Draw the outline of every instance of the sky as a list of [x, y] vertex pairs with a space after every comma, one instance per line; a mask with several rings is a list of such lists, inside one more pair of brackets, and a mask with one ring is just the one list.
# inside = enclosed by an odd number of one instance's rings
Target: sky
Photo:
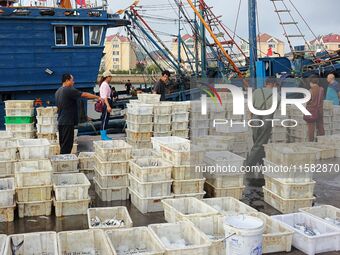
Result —
[[[291, 0], [295, 5], [316, 35], [335, 33], [340, 33], [340, 17], [337, 13], [340, 8], [340, 0]], [[239, 3], [241, 1], [241, 5], [239, 17], [237, 25], [237, 33], [240, 37], [248, 39], [248, 0], [205, 0], [207, 4], [213, 7], [212, 11], [218, 16], [222, 15], [222, 20], [225, 25], [233, 29], [235, 26]], [[274, 6], [270, 0], [258, 0], [258, 10], [259, 24], [258, 28], [260, 33], [267, 33], [276, 37], [286, 42], [285, 38], [283, 35], [283, 30], [279, 23], [279, 19], [274, 11]], [[174, 0], [140, 0], [139, 5], [145, 5], [146, 10], [145, 14], [154, 16], [157, 15], [174, 18], [178, 17], [175, 11], [171, 9], [169, 3], [175, 7]], [[160, 31], [165, 31], [170, 33], [177, 34], [177, 29], [178, 25], [174, 22], [170, 22], [163, 24], [154, 20], [148, 20], [153, 29]], [[108, 0], [109, 6], [109, 10], [114, 11], [124, 8], [132, 4], [133, 0]], [[301, 29], [306, 36], [307, 41], [314, 38], [313, 34], [309, 31], [302, 20], [294, 10], [293, 14]], [[111, 29], [108, 34], [123, 32], [123, 29]], [[295, 45], [303, 44], [301, 40], [295, 39], [291, 42]], [[295, 27], [290, 33], [297, 34]], [[171, 39], [168, 37], [161, 38], [166, 41]], [[285, 0], [288, 4], [290, 0]], [[192, 13], [191, 9], [186, 9]], [[188, 1], [183, 0], [184, 4]], [[151, 9], [158, 7], [160, 9]], [[184, 29], [183, 34], [187, 31]]]

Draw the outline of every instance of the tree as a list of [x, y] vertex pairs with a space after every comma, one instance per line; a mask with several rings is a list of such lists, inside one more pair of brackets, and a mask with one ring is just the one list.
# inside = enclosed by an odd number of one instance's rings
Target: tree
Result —
[[144, 73], [145, 69], [145, 64], [141, 62], [139, 62], [136, 64], [136, 68], [135, 68], [137, 73]]
[[152, 64], [148, 66], [147, 69], [147, 73], [149, 74], [156, 73], [160, 73], [161, 71], [161, 70], [156, 64]]

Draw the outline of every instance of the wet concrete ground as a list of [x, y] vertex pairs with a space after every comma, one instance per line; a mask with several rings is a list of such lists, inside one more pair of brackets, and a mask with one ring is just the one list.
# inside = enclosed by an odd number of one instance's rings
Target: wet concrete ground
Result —
[[[20, 219], [16, 214], [14, 222], [8, 223], [0, 223], [0, 233], [7, 234], [12, 234], [45, 231], [64, 231], [88, 229], [87, 215], [62, 217], [58, 218], [54, 216], [50, 216], [32, 217]], [[340, 208], [340, 174], [333, 174], [325, 174], [314, 176], [317, 182], [314, 194], [316, 198], [315, 204], [329, 204]], [[129, 201], [124, 201], [104, 202], [99, 199], [95, 193], [93, 185], [91, 185], [90, 194], [92, 200], [91, 207], [99, 207], [126, 206], [130, 214], [135, 226], [144, 226], [155, 223], [165, 223], [163, 212], [151, 213], [144, 215], [139, 212]], [[260, 176], [247, 176], [245, 196], [242, 201], [260, 211], [270, 215], [281, 214], [263, 201], [263, 196], [262, 187], [264, 184], [264, 179]], [[92, 146], [92, 141], [100, 138], [96, 136], [86, 136], [78, 138], [78, 151], [93, 151]], [[273, 255], [283, 254], [302, 255], [303, 253], [293, 248], [291, 253], [276, 253]], [[329, 252], [320, 254], [335, 255], [339, 255], [340, 252]], [[123, 135], [115, 135], [113, 139], [119, 139]], [[54, 215], [53, 210], [51, 215]]]

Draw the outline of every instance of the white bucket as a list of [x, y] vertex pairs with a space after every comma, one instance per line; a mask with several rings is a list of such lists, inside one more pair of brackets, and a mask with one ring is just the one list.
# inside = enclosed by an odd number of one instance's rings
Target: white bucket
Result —
[[246, 215], [239, 215], [237, 216], [225, 217], [224, 224], [225, 234], [227, 238], [226, 241], [226, 255], [262, 255], [262, 247], [263, 235], [265, 228], [265, 224], [261, 219], [254, 217]]

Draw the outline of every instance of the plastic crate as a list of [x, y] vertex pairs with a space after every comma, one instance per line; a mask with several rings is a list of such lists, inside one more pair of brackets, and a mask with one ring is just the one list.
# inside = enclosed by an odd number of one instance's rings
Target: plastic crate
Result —
[[94, 170], [95, 164], [94, 159], [95, 153], [93, 152], [80, 152], [78, 156], [79, 164], [79, 169], [84, 170]]
[[176, 136], [181, 138], [185, 138], [185, 139], [189, 138], [189, 129], [185, 129], [187, 130], [172, 130], [172, 136]]
[[212, 122], [208, 119], [191, 119], [190, 122], [190, 128], [193, 129], [207, 129], [211, 126]]
[[243, 192], [245, 188], [245, 186], [236, 187], [224, 188], [218, 188], [214, 186], [210, 183], [206, 181], [205, 184], [205, 191], [206, 191], [208, 196], [211, 197], [232, 197], [239, 200], [243, 197]]
[[86, 177], [85, 174], [80, 173], [76, 173], [74, 174], [55, 174], [52, 179], [55, 198], [57, 201], [66, 200], [80, 200], [87, 199], [88, 197], [88, 191], [91, 185], [89, 181]]
[[151, 138], [153, 134], [152, 132], [138, 132], [132, 131], [128, 129], [125, 129], [126, 134], [128, 139], [136, 141], [151, 141]]
[[241, 214], [248, 214], [252, 213], [257, 212], [257, 210], [236, 199], [232, 197], [221, 197], [217, 198], [209, 198], [201, 200], [203, 201], [203, 202], [217, 210], [221, 214], [225, 216], [235, 216]]
[[[56, 232], [36, 232], [34, 233], [29, 233], [21, 234], [9, 235], [6, 242], [5, 253], [2, 254], [58, 254], [57, 243], [57, 237]], [[13, 246], [17, 247], [16, 253], [13, 252]], [[19, 244], [22, 243], [22, 245]]]
[[52, 185], [52, 166], [49, 160], [36, 160], [34, 161], [23, 161], [15, 163], [15, 182], [17, 187], [22, 187], [41, 186]]
[[168, 115], [172, 113], [172, 104], [170, 103], [165, 102], [161, 102], [159, 103], [154, 105], [154, 115]]
[[53, 125], [49, 124], [45, 125], [37, 124], [37, 132], [40, 133], [56, 133], [57, 131], [58, 130], [56, 125]]
[[143, 214], [144, 214], [152, 212], [159, 212], [163, 211], [162, 201], [163, 199], [172, 198], [172, 196], [158, 197], [143, 197], [129, 187], [129, 192], [131, 196], [131, 203]]
[[94, 177], [93, 181], [95, 185], [95, 191], [96, 193], [102, 201], [112, 201], [121, 200], [119, 201], [128, 200], [129, 198], [128, 188], [127, 186], [123, 187], [107, 188], [102, 187]]
[[[149, 225], [149, 227], [157, 239], [161, 244], [167, 255], [176, 255], [180, 254], [191, 255], [205, 255], [209, 254], [209, 250], [211, 243], [200, 230], [199, 230], [190, 222], [185, 221], [185, 222], [172, 223], [164, 224], [153, 224]], [[176, 246], [176, 242], [180, 241], [184, 239], [185, 243], [182, 247]]]
[[117, 175], [103, 175], [98, 171], [95, 170], [95, 177], [98, 183], [104, 188], [111, 188], [127, 186], [129, 185], [128, 176], [127, 174]]
[[19, 218], [27, 217], [40, 216], [50, 216], [51, 214], [52, 204], [52, 200], [48, 200], [46, 201], [26, 202], [17, 202], [19, 214]]
[[92, 199], [88, 198], [87, 199], [75, 200], [65, 200], [61, 201], [53, 200], [53, 204], [55, 208], [55, 213], [56, 217], [60, 217], [76, 215], [83, 215], [87, 214], [87, 210]]
[[0, 140], [12, 140], [14, 139], [13, 134], [11, 131], [0, 131]]
[[5, 103], [5, 108], [33, 108], [34, 106], [34, 100], [6, 100]]
[[173, 196], [175, 199], [180, 198], [189, 198], [187, 197], [195, 198], [201, 200], [203, 199], [206, 194], [206, 192], [204, 191], [200, 193], [196, 193], [180, 194], [173, 194]]
[[172, 116], [170, 114], [168, 115], [154, 115], [154, 123], [157, 124], [171, 124], [171, 120]]
[[57, 113], [57, 109], [58, 111], [57, 107], [38, 107], [37, 109], [36, 107], [37, 116], [40, 117], [54, 117]]
[[13, 177], [14, 175], [14, 163], [17, 161], [0, 161], [0, 178], [7, 177]]
[[218, 175], [216, 176], [212, 174], [208, 173], [204, 175], [205, 176], [208, 182], [217, 188], [226, 188], [239, 187], [244, 185], [244, 174], [239, 174], [223, 176]]
[[132, 149], [131, 155], [132, 159], [147, 158], [149, 157], [154, 158], [160, 157], [160, 154], [156, 151], [152, 149], [134, 149], [133, 151]]
[[46, 139], [22, 139], [18, 140], [18, 146], [20, 158], [22, 160], [42, 159], [49, 158], [50, 148], [49, 150], [50, 144], [50, 142]]
[[18, 117], [25, 116], [34, 116], [34, 109], [33, 107], [31, 108], [5, 108], [6, 116], [20, 116]]
[[222, 111], [218, 112], [209, 112], [209, 116], [210, 120], [221, 119], [226, 119], [227, 112], [225, 111]]
[[[340, 230], [325, 223], [324, 222], [304, 213], [292, 213], [294, 214], [289, 214], [272, 216], [272, 218], [279, 221], [283, 223], [293, 231], [294, 231], [292, 245], [296, 248], [308, 255], [313, 255], [319, 253], [325, 253], [333, 251], [340, 251]], [[305, 224], [313, 229], [315, 229], [321, 234], [316, 236], [308, 236], [302, 231], [293, 227], [296, 224]]]
[[167, 199], [162, 201], [164, 209], [164, 217], [167, 222], [172, 223], [182, 221], [187, 219], [196, 218], [200, 218], [215, 215], [217, 215], [219, 212], [213, 208], [204, 203], [200, 200], [195, 198], [187, 197], [188, 198]]
[[51, 156], [51, 161], [54, 173], [77, 172], [78, 170], [78, 165], [79, 161], [76, 155], [72, 154], [65, 154], [63, 155], [57, 155]]
[[31, 124], [5, 124], [6, 128], [7, 131], [16, 132], [30, 132], [34, 131], [34, 123], [29, 123]]
[[209, 116], [207, 115], [202, 115], [201, 110], [198, 111], [200, 112], [190, 112], [190, 121], [195, 120], [209, 120]]
[[30, 116], [5, 116], [5, 123], [8, 124], [26, 124], [33, 123], [34, 121], [34, 117]]
[[[91, 208], [87, 209], [87, 211], [88, 225], [90, 229], [112, 229], [125, 228], [129, 228], [133, 227], [133, 223], [126, 207], [120, 206], [116, 206], [118, 207], [109, 207]], [[109, 225], [101, 224], [97, 226], [91, 224], [92, 220], [92, 219], [96, 219], [97, 218], [99, 219], [101, 223], [104, 223], [105, 221], [114, 219], [118, 221], [122, 221], [122, 224], [116, 225]]]
[[171, 125], [170, 123], [168, 124], [154, 124], [153, 128], [154, 132], [159, 133], [163, 133], [172, 131], [171, 130]]
[[187, 144], [189, 143], [183, 144], [161, 144], [160, 147], [162, 158], [163, 158], [169, 161], [174, 165], [177, 166], [184, 165], [199, 164], [203, 161], [204, 153], [203, 149], [202, 148], [195, 145]]
[[340, 209], [330, 205], [319, 205], [321, 206], [317, 206], [305, 208], [298, 209], [302, 212], [317, 218], [318, 219], [323, 221], [336, 227], [340, 230], [340, 224], [338, 223], [340, 215]]
[[128, 114], [141, 115], [153, 115], [153, 105], [147, 104], [133, 104], [129, 103], [131, 104], [127, 104], [127, 112]]
[[172, 132], [168, 131], [170, 132], [161, 132], [163, 133], [155, 132], [153, 133], [153, 137], [168, 137], [172, 135]]
[[172, 121], [175, 122], [184, 122], [189, 121], [189, 113], [187, 112], [185, 113], [173, 113], [172, 116]]
[[18, 132], [13, 132], [13, 134], [14, 138], [19, 139], [31, 139], [35, 138], [35, 131], [30, 132], [26, 132], [16, 131]]
[[211, 242], [211, 246], [210, 246], [208, 255], [224, 255], [226, 254], [225, 245], [224, 241], [226, 236], [224, 228], [224, 217], [223, 217], [219, 215], [213, 215], [215, 216], [211, 216], [202, 218], [193, 218], [189, 219], [201, 232], [205, 234], [206, 238], [210, 240]]
[[310, 142], [306, 142], [308, 143], [303, 143], [303, 146], [309, 148], [316, 149], [317, 151], [317, 158], [318, 160], [329, 159], [335, 158], [336, 154], [336, 149], [334, 146], [330, 145], [323, 144]]
[[287, 199], [283, 198], [264, 187], [263, 186], [264, 200], [264, 201], [282, 213], [291, 213], [296, 212], [301, 208], [307, 207], [311, 207], [315, 199], [315, 197], [308, 198], [292, 199]]
[[56, 133], [37, 133], [37, 138], [40, 139], [49, 139], [47, 140], [52, 141], [56, 140]]
[[186, 101], [184, 102], [172, 102], [172, 113], [182, 113], [189, 112], [190, 108], [190, 101]]
[[39, 186], [16, 188], [16, 200], [19, 202], [33, 202], [51, 200], [52, 189], [52, 185], [47, 185], [45, 186]]
[[131, 131], [136, 132], [152, 132], [153, 130], [153, 123], [143, 124], [136, 123], [130, 122], [127, 121], [126, 124], [127, 124], [127, 128]]
[[187, 180], [198, 179], [202, 179], [203, 177], [203, 173], [200, 171], [196, 171], [195, 168], [197, 167], [189, 165], [184, 165], [182, 166], [173, 166], [171, 176], [173, 180]]
[[138, 159], [130, 160], [130, 173], [134, 175], [136, 177], [142, 182], [147, 182], [166, 181], [171, 180], [171, 176], [172, 166], [171, 164], [159, 158], [147, 158], [143, 159]]
[[170, 196], [171, 194], [171, 190], [172, 180], [167, 181], [149, 182], [143, 182], [139, 181], [136, 177], [131, 174], [129, 174], [130, 188], [136, 192], [142, 197], [155, 197]]
[[189, 122], [173, 122], [171, 123], [172, 125], [172, 130], [184, 130], [188, 129], [189, 125]]
[[101, 160], [106, 161], [112, 161], [110, 160], [120, 161], [129, 160], [131, 156], [131, 154], [132, 146], [126, 143], [125, 141], [121, 140], [115, 140], [111, 141], [94, 141], [93, 143], [96, 154]]
[[234, 138], [231, 136], [225, 136], [207, 135], [209, 136], [198, 137], [194, 137], [196, 138], [192, 141], [196, 144], [200, 146], [206, 150], [204, 151], [229, 151], [232, 149], [234, 142]]
[[142, 93], [137, 95], [139, 103], [140, 102], [146, 104], [156, 104], [160, 102], [160, 98], [161, 96], [157, 94], [152, 94]]
[[15, 201], [14, 198], [15, 193], [15, 189], [14, 178], [3, 178], [5, 179], [0, 179], [0, 207], [4, 207], [13, 205]]
[[160, 152], [160, 145], [163, 144], [170, 144], [185, 143], [190, 144], [190, 142], [188, 139], [180, 138], [182, 137], [172, 136], [169, 136], [165, 137], [155, 137], [151, 138], [152, 144], [153, 145], [153, 149], [159, 152]]
[[285, 184], [284, 179], [277, 179], [264, 175], [265, 183], [265, 187], [269, 190], [281, 197], [287, 199], [292, 199], [309, 198], [313, 197], [314, 188], [316, 183], [315, 181], [310, 182], [294, 183], [286, 183]]
[[194, 179], [190, 180], [177, 180], [173, 181], [172, 190], [174, 194], [182, 194], [195, 193], [199, 193], [203, 192], [205, 179]]
[[190, 137], [193, 138], [197, 137], [206, 136], [209, 134], [209, 128], [190, 128]]
[[91, 230], [70, 231], [60, 232], [57, 234], [58, 246], [58, 254], [76, 254], [83, 255], [87, 254], [96, 255], [112, 255], [112, 251], [109, 244], [108, 240], [105, 235], [104, 231], [97, 229], [89, 229]]
[[133, 149], [148, 149], [152, 148], [151, 140], [149, 141], [137, 141], [130, 139], [126, 138], [128, 139], [126, 139], [128, 144], [132, 146]]
[[[58, 122], [57, 120], [57, 116], [53, 117], [44, 117], [40, 116], [42, 117], [37, 116], [36, 118], [37, 120], [37, 124], [40, 125], [53, 125], [57, 126]], [[43, 133], [45, 133], [44, 131]]]
[[0, 140], [0, 159], [1, 161], [5, 161], [16, 160], [17, 156], [17, 144], [15, 141], [7, 140]]
[[[216, 166], [225, 167], [229, 170], [229, 166], [232, 171], [231, 173], [239, 172], [241, 167], [243, 166], [245, 158], [239, 156], [234, 153], [227, 151], [218, 151], [216, 152], [208, 152], [205, 154], [204, 161], [210, 166]], [[230, 174], [227, 170], [227, 172], [222, 171], [221, 173], [217, 171], [213, 173], [216, 175], [223, 175]]]
[[7, 235], [3, 234], [0, 234], [0, 254], [6, 254], [4, 253], [7, 239]]
[[95, 169], [104, 175], [111, 175], [116, 174], [118, 175], [123, 174], [127, 174], [129, 171], [129, 161], [103, 161], [98, 157], [95, 154], [94, 161], [95, 165]]
[[16, 204], [14, 203], [13, 205], [4, 207], [0, 207], [0, 223], [3, 222], [13, 222], [14, 220], [14, 211], [16, 208]]
[[[106, 235], [109, 241], [113, 254], [113, 255], [130, 254], [136, 254], [159, 255], [163, 255], [164, 251], [157, 239], [151, 234], [150, 230], [146, 227], [136, 227], [138, 228], [120, 229], [106, 231]], [[132, 243], [131, 240], [135, 240]]]
[[153, 121], [153, 115], [139, 115], [131, 114], [127, 114], [127, 116], [126, 120], [129, 122], [135, 123], [144, 124], [152, 123]]

